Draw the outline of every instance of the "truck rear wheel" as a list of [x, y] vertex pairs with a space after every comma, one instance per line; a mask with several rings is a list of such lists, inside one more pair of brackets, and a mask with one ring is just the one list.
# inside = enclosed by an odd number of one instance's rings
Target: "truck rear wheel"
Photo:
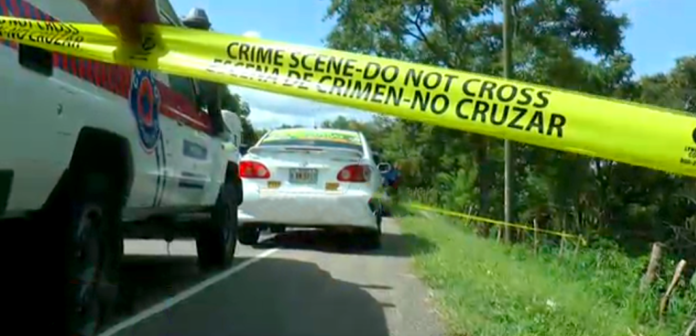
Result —
[[65, 291], [65, 301], [64, 310], [66, 317], [68, 335], [92, 336], [97, 334], [113, 308], [117, 295], [119, 266], [123, 251], [123, 243], [120, 228], [120, 207], [118, 198], [114, 197], [114, 189], [107, 175], [91, 173], [84, 173], [79, 176], [72, 176], [68, 178], [67, 188], [63, 188], [61, 204], [43, 218], [46, 221], [59, 221], [65, 235], [64, 264], [66, 269], [64, 281]]
[[196, 241], [199, 264], [204, 268], [223, 268], [229, 266], [233, 261], [236, 249], [238, 226], [238, 216], [237, 212], [238, 204], [237, 195], [238, 193], [234, 184], [230, 183], [226, 183], [222, 186], [215, 205], [211, 213], [211, 219], [200, 231]]

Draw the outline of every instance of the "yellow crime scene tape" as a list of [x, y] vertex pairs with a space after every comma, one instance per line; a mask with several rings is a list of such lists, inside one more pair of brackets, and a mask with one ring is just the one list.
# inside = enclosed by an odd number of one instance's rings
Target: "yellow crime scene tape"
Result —
[[696, 176], [696, 119], [682, 113], [510, 80], [381, 58], [218, 33], [165, 26], [150, 26], [140, 46], [123, 46], [114, 33], [102, 25], [38, 21], [11, 17], [0, 17], [0, 38], [78, 57], [146, 69], [250, 88], [348, 107], [459, 130], [487, 135], [569, 152], [588, 155], [679, 174]]
[[528, 231], [534, 231], [577, 241], [582, 245], [586, 247], [587, 243], [585, 238], [579, 235], [570, 234], [563, 232], [545, 229], [536, 228], [520, 224], [514, 224], [482, 217], [460, 213], [432, 207], [416, 203], [408, 203], [406, 207], [417, 210], [442, 214], [447, 216], [458, 217], [478, 222], [486, 223], [499, 226], [506, 226]]

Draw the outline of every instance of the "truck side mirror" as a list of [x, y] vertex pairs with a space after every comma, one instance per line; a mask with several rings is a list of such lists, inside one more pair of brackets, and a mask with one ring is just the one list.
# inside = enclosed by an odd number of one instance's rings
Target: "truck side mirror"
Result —
[[239, 116], [232, 112], [227, 110], [222, 110], [222, 120], [228, 133], [230, 133], [230, 139], [233, 139], [234, 145], [239, 147], [239, 144], [242, 132], [242, 125]]

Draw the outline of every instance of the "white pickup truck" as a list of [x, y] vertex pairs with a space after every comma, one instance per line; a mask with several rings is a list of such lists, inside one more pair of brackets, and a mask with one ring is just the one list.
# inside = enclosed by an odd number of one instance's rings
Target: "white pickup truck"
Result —
[[[197, 81], [189, 78], [95, 62], [0, 40], [0, 152], [0, 222], [6, 230], [5, 247], [22, 256], [27, 269], [36, 269], [41, 282], [26, 292], [40, 301], [41, 309], [33, 308], [27, 312], [33, 323], [59, 316], [51, 335], [95, 335], [115, 297], [124, 238], [167, 239], [196, 238], [199, 263], [205, 267], [225, 267], [232, 262], [236, 247], [237, 209], [241, 201], [241, 183], [238, 173], [238, 125], [224, 123], [235, 119], [227, 113], [204, 106]], [[71, 31], [63, 22], [97, 22], [78, 0], [6, 0], [0, 6], [1, 15], [54, 21], [52, 27], [58, 35]], [[162, 24], [181, 25], [180, 20], [167, 0], [158, 0]]]

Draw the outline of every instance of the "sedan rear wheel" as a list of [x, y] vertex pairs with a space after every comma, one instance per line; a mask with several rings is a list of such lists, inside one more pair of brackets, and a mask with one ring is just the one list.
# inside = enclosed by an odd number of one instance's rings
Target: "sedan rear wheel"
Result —
[[241, 226], [238, 230], [238, 240], [241, 244], [248, 245], [253, 245], [257, 244], [260, 237], [260, 230], [254, 226], [247, 225]]
[[363, 230], [356, 235], [359, 237], [356, 237], [360, 246], [366, 249], [371, 250], [379, 249], [381, 247], [382, 225], [382, 213], [381, 208], [377, 207], [375, 210], [376, 229], [367, 229]]
[[365, 249], [372, 250], [379, 249], [381, 246], [381, 230], [369, 230], [362, 233], [360, 238], [361, 244]]

